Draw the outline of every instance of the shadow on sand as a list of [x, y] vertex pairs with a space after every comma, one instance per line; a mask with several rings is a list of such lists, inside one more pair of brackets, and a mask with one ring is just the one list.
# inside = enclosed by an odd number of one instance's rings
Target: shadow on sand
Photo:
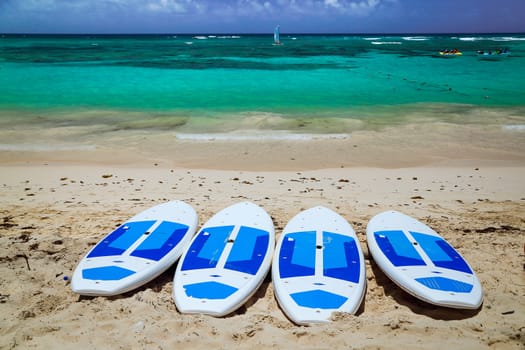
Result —
[[422, 315], [438, 320], [461, 320], [471, 318], [478, 314], [481, 310], [483, 306], [480, 306], [477, 310], [457, 309], [433, 305], [420, 300], [406, 292], [389, 279], [373, 260], [370, 260], [370, 264], [375, 278], [379, 287], [383, 288], [385, 295], [392, 297], [399, 304], [407, 307], [413, 312], [417, 314]]

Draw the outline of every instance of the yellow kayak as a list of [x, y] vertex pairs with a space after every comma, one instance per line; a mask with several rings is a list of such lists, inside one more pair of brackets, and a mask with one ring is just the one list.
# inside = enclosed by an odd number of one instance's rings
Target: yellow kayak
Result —
[[458, 51], [441, 51], [438, 53], [442, 56], [449, 56], [453, 57], [458, 56], [462, 56], [462, 52]]

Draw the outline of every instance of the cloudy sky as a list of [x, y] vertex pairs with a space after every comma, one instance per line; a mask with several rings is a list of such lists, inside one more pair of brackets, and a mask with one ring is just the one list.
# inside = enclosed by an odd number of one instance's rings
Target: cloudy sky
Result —
[[264, 33], [271, 32], [275, 24], [280, 24], [283, 33], [408, 33], [525, 32], [525, 0], [0, 0], [0, 33]]

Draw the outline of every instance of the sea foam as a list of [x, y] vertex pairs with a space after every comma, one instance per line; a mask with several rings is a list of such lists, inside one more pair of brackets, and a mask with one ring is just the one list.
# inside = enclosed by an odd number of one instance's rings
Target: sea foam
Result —
[[403, 40], [410, 41], [428, 41], [429, 39], [428, 37], [424, 37], [418, 36], [414, 37], [410, 36], [406, 36], [408, 37], [403, 37]]
[[350, 134], [299, 134], [287, 132], [261, 132], [253, 131], [255, 132], [229, 133], [177, 133], [175, 137], [179, 140], [190, 141], [300, 141], [323, 140], [341, 140], [350, 138]]
[[392, 41], [382, 42], [376, 41], [372, 41], [371, 44], [376, 45], [400, 45], [403, 43], [396, 41]]
[[504, 125], [503, 128], [504, 130], [519, 131], [525, 131], [525, 125], [523, 124], [519, 124], [515, 125]]

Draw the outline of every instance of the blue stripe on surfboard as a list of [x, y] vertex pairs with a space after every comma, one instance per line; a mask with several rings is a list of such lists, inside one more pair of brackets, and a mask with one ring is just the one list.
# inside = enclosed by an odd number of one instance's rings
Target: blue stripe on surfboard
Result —
[[442, 238], [431, 235], [409, 231], [411, 234], [435, 265], [439, 267], [450, 269], [471, 274], [474, 274], [464, 259], [460, 256], [458, 252], [444, 240]]
[[349, 298], [336, 294], [320, 290], [312, 290], [309, 291], [294, 293], [290, 295], [297, 305], [308, 308], [319, 309], [337, 309], [343, 305]]
[[395, 266], [425, 266], [426, 264], [406, 236], [403, 231], [397, 230], [390, 231], [378, 231], [374, 232], [375, 239], [380, 249], [391, 262]]
[[316, 233], [315, 231], [309, 231], [305, 232], [288, 233], [283, 239], [279, 255], [279, 272], [281, 278], [307, 276], [311, 276], [315, 275], [315, 267]]
[[140, 221], [128, 223], [122, 225], [110, 234], [91, 251], [87, 257], [88, 258], [119, 255], [124, 252], [153, 225], [156, 221]]
[[187, 296], [192, 298], [207, 299], [225, 299], [237, 291], [238, 289], [234, 287], [224, 284], [212, 281], [208, 282], [204, 282], [186, 285], [184, 285], [185, 292]]
[[231, 251], [225, 264], [225, 268], [228, 269], [255, 275], [259, 269], [263, 261], [268, 249], [269, 239], [269, 232], [267, 231], [250, 227], [242, 226], [238, 233]]
[[116, 266], [105, 266], [103, 267], [99, 267], [86, 269], [82, 270], [82, 278], [89, 280], [100, 280], [113, 281], [120, 280], [129, 276], [135, 273], [134, 271]]
[[358, 248], [355, 240], [351, 237], [344, 235], [328, 232], [323, 232], [323, 250], [324, 276], [340, 279], [356, 283], [359, 283], [360, 271], [360, 257]]
[[178, 223], [164, 221], [149, 235], [147, 239], [142, 242], [130, 255], [156, 261], [160, 260], [174, 248], [175, 248], [187, 232], [189, 227], [186, 225]]
[[229, 236], [233, 230], [235, 226], [221, 226], [203, 229], [198, 235], [189, 248], [181, 267], [182, 271], [188, 270], [210, 268], [216, 267], [219, 259], [223, 252]]
[[473, 288], [473, 285], [452, 279], [441, 277], [428, 277], [426, 278], [416, 278], [415, 280], [425, 286], [431, 289], [436, 290], [448, 292], [466, 293], [470, 293]]

